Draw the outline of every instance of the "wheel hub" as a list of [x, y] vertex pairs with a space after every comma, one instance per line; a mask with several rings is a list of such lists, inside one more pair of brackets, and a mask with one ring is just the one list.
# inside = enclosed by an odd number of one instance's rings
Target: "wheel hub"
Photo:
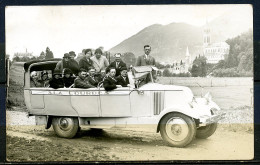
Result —
[[170, 139], [174, 141], [181, 141], [185, 139], [189, 134], [189, 129], [188, 125], [182, 118], [178, 117], [173, 117], [171, 118], [167, 121], [167, 122], [165, 127], [166, 131], [167, 134]]
[[172, 124], [171, 130], [174, 135], [180, 135], [182, 131], [182, 129], [180, 125], [176, 124], [174, 124], [173, 126]]
[[68, 118], [60, 118], [59, 123], [58, 125], [60, 129], [64, 131], [68, 131], [72, 129], [73, 127], [73, 123], [72, 119]]
[[63, 118], [60, 122], [61, 129], [62, 128], [67, 128], [68, 126], [68, 121], [67, 120]]

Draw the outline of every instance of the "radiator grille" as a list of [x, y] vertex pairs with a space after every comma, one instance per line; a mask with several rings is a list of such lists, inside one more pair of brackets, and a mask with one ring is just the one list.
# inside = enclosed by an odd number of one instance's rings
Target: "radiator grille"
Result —
[[160, 92], [162, 91], [158, 92], [154, 92], [154, 98], [153, 102], [154, 100], [153, 106], [154, 104], [154, 115], [159, 115], [160, 113], [164, 108], [164, 92]]

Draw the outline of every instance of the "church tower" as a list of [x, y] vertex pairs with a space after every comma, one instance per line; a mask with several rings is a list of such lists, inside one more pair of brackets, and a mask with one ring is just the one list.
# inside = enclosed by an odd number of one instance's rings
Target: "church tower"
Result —
[[208, 25], [208, 21], [206, 21], [206, 24], [204, 28], [203, 35], [203, 46], [204, 48], [208, 46], [209, 45], [211, 41], [210, 34], [210, 29]]
[[191, 64], [191, 58], [189, 52], [188, 45], [186, 49], [185, 63], [185, 73], [187, 73], [189, 68]]

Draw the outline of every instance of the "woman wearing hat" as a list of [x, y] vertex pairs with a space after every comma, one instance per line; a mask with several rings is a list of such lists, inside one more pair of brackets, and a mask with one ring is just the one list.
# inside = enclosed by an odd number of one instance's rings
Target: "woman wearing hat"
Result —
[[65, 53], [63, 57], [63, 60], [59, 61], [56, 66], [55, 70], [59, 70], [61, 73], [63, 70], [63, 69], [72, 67], [70, 65], [69, 58], [70, 60], [70, 55], [67, 53]]
[[77, 75], [79, 71], [79, 66], [78, 62], [74, 59], [76, 56], [75, 52], [74, 51], [70, 51], [69, 54], [70, 59], [69, 60], [69, 64], [70, 64], [69, 68], [75, 76], [76, 75]]
[[41, 87], [41, 83], [39, 82], [37, 72], [36, 71], [32, 71], [30, 77], [31, 75], [30, 87], [33, 87], [31, 88], [36, 87]]
[[73, 74], [71, 70], [67, 68], [64, 69], [63, 78], [64, 85], [67, 89], [68, 88], [74, 83], [74, 79], [76, 79], [72, 77], [72, 73]]
[[41, 78], [40, 82], [42, 87], [49, 87], [49, 82], [50, 80], [48, 76], [48, 72], [42, 72], [41, 74]]
[[79, 63], [79, 67], [80, 69], [84, 69], [88, 72], [93, 65], [93, 61], [89, 58], [92, 56], [92, 50], [90, 49], [86, 49], [85, 52], [85, 54], [82, 59], [80, 59]]
[[59, 78], [61, 77], [61, 73], [60, 70], [56, 70], [56, 68], [53, 73], [53, 77], [50, 81], [49, 84], [50, 82], [50, 87], [55, 89], [59, 88], [63, 88], [64, 86], [64, 84], [63, 79]]

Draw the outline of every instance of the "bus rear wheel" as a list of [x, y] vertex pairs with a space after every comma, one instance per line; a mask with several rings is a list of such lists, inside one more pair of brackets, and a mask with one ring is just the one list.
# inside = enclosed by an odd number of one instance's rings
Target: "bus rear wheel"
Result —
[[52, 120], [52, 125], [55, 132], [59, 137], [68, 138], [73, 138], [75, 136], [79, 129], [79, 123], [77, 118], [67, 117], [54, 117]]

